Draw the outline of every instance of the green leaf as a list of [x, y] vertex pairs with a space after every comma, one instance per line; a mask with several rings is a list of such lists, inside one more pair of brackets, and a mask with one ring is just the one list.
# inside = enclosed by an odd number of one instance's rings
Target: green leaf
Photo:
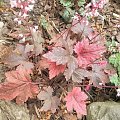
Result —
[[118, 75], [120, 78], [120, 53], [118, 53], [111, 55], [109, 58], [109, 63], [111, 63], [117, 70]]
[[85, 2], [85, 0], [79, 0], [78, 3], [78, 5], [79, 7], [84, 6]]
[[3, 0], [0, 0], [0, 6], [1, 8], [4, 4]]
[[120, 76], [120, 64], [117, 68], [118, 74], [119, 78]]
[[112, 41], [108, 41], [107, 40], [106, 45], [108, 49], [108, 51], [109, 51], [113, 53], [117, 52], [119, 50], [115, 49], [117, 48], [118, 42], [113, 39]]
[[60, 0], [60, 3], [65, 7], [72, 7], [73, 5], [72, 1], [70, 0]]
[[115, 67], [116, 67], [120, 66], [120, 53], [118, 53], [111, 55], [109, 58], [109, 63], [110, 63]]
[[62, 16], [65, 21], [67, 22], [71, 20], [74, 15], [75, 11], [70, 8], [67, 7]]
[[85, 11], [84, 7], [81, 7], [78, 11], [79, 14], [83, 16], [85, 15]]
[[109, 77], [110, 78], [110, 82], [115, 84], [115, 86], [116, 86], [120, 85], [120, 80], [117, 74], [115, 74]]
[[47, 29], [49, 25], [48, 24], [47, 20], [46, 19], [43, 15], [41, 15], [40, 20], [40, 25], [45, 29]]

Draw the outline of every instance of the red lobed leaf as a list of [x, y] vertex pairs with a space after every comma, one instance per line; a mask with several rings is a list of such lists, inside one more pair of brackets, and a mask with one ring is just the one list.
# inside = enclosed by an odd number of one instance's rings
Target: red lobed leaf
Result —
[[86, 115], [87, 114], [86, 107], [86, 102], [85, 102], [88, 97], [87, 96], [82, 90], [81, 92], [81, 88], [77, 87], [73, 88], [72, 92], [69, 92], [67, 96], [65, 98], [67, 110], [70, 112], [74, 110], [73, 109], [77, 112], [78, 116], [79, 114]]
[[100, 65], [102, 66], [95, 64], [93, 66], [92, 64], [92, 69], [90, 79], [91, 81], [89, 82], [93, 83], [94, 86], [100, 87], [101, 82], [103, 85], [108, 82], [109, 82], [109, 79], [107, 75], [104, 71], [104, 66]]
[[86, 66], [91, 63], [102, 56], [100, 55], [105, 51], [105, 47], [104, 46], [100, 46], [100, 45], [93, 43], [95, 44], [90, 44], [88, 39], [86, 39], [88, 38], [84, 39], [80, 42], [77, 43], [74, 48], [75, 53], [77, 53], [78, 57], [78, 63], [80, 67]]
[[[65, 73], [64, 74], [66, 78], [66, 80], [69, 80], [74, 70], [78, 67], [77, 60], [72, 54], [73, 52], [73, 50], [71, 46], [71, 43], [68, 44], [68, 48], [67, 50], [61, 47], [53, 47], [53, 50], [48, 52], [49, 53], [44, 54], [43, 57], [47, 58], [50, 65], [49, 66], [49, 71], [50, 79], [54, 77], [60, 73], [63, 73], [64, 71], [65, 70]], [[66, 69], [65, 68], [67, 65], [68, 69], [64, 70]]]
[[56, 65], [56, 63], [54, 62], [49, 62], [49, 79], [51, 79], [56, 76], [60, 74], [61, 73], [63, 73], [66, 67], [66, 65]]
[[16, 97], [16, 103], [21, 104], [22, 104], [28, 100], [28, 98], [31, 98], [35, 96], [33, 95], [37, 95], [39, 91], [38, 85], [36, 85], [36, 84], [32, 82], [29, 75], [31, 71], [29, 70], [30, 71], [20, 68], [18, 70], [14, 71], [6, 72], [5, 74], [6, 78], [6, 82], [2, 83], [0, 87], [0, 99], [11, 100], [15, 99]]

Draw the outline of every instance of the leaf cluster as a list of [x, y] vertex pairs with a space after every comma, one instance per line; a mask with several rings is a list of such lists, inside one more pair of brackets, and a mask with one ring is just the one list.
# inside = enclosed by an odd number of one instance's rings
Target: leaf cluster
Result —
[[114, 40], [116, 39], [110, 39], [112, 40], [107, 39], [106, 46], [108, 50], [111, 54], [118, 52], [118, 48], [117, 50], [118, 46], [118, 42]]
[[73, 16], [74, 16], [75, 12], [75, 10], [73, 9], [76, 5], [78, 9], [77, 12], [82, 15], [84, 14], [84, 4], [86, 3], [85, 0], [76, 0], [75, 2], [72, 0], [60, 0], [60, 2], [64, 7], [65, 8], [63, 12], [62, 14], [61, 12], [61, 14], [63, 18], [66, 22], [71, 21]]
[[[93, 29], [90, 23], [86, 17], [81, 17], [77, 12], [73, 18], [72, 22], [71, 27], [62, 31], [58, 34], [54, 36], [51, 40], [45, 40], [42, 36], [41, 30], [37, 30], [33, 27], [29, 26], [21, 26], [25, 29], [24, 35], [27, 38], [24, 40], [19, 40], [19, 42], [11, 52], [2, 60], [4, 64], [7, 64], [10, 68], [15, 69], [5, 73], [6, 78], [5, 82], [0, 84], [0, 99], [11, 100], [15, 99], [17, 104], [22, 104], [31, 98], [37, 98], [43, 103], [40, 111], [46, 111], [51, 110], [54, 114], [58, 108], [59, 110], [60, 102], [66, 102], [67, 109], [70, 113], [73, 109], [76, 111], [78, 116], [87, 114], [86, 109], [86, 104], [87, 96], [84, 91], [80, 87], [76, 87], [76, 86], [85, 84], [86, 86], [92, 84], [98, 88], [101, 84], [104, 85], [109, 80], [107, 75], [104, 71], [106, 64], [107, 64], [103, 54], [106, 50], [103, 36]], [[74, 1], [67, 1], [61, 0], [61, 3], [66, 7], [70, 8]], [[42, 27], [46, 29], [49, 26], [45, 20], [44, 16], [41, 16], [41, 23]], [[63, 83], [63, 81], [70, 81], [63, 85], [58, 83], [56, 79], [59, 77], [60, 74], [63, 77], [58, 79]], [[55, 89], [58, 89], [58, 84], [61, 92], [54, 95]], [[84, 3], [84, 1], [77, 1], [81, 7]], [[118, 60], [116, 60], [116, 64], [111, 60], [113, 64], [118, 65]], [[19, 38], [16, 34], [20, 34], [19, 33], [13, 34]], [[24, 20], [24, 23], [28, 24]], [[88, 81], [86, 84], [86, 79]]]
[[110, 77], [110, 81], [116, 85], [117, 86], [119, 86], [120, 84], [120, 53], [114, 53], [116, 54], [112, 54], [109, 58], [109, 63], [110, 63], [117, 69], [117, 73], [111, 76]]

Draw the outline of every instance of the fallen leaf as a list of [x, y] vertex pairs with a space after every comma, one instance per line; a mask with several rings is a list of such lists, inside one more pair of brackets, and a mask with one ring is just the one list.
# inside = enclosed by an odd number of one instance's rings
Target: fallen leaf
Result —
[[0, 57], [1, 61], [3, 61], [5, 57], [9, 55], [12, 51], [12, 47], [9, 47], [2, 44], [0, 44]]
[[42, 33], [39, 31], [35, 31], [32, 29], [31, 28], [31, 32], [33, 40], [33, 45], [34, 47], [33, 52], [34, 52], [36, 56], [42, 53], [43, 49], [42, 45], [44, 42], [44, 40], [41, 35]]
[[0, 30], [3, 28], [4, 24], [4, 23], [0, 21]]
[[34, 45], [30, 45], [28, 42], [25, 47], [25, 53], [29, 53], [29, 52], [33, 51], [34, 47]]
[[[45, 29], [51, 38], [53, 38], [56, 34], [53, 26], [50, 22], [49, 19], [46, 19], [48, 18], [42, 15], [40, 17], [40, 22], [41, 26]], [[46, 7], [46, 6], [45, 5], [45, 7]]]
[[67, 120], [77, 120], [77, 117], [75, 115], [71, 114], [64, 114], [64, 119]]
[[18, 44], [15, 50], [11, 52], [9, 52], [11, 53], [7, 55], [9, 56], [5, 56], [2, 61], [6, 64], [7, 64], [11, 67], [16, 67], [14, 66], [22, 65], [27, 69], [32, 69], [34, 67], [33, 63], [29, 62], [28, 56], [25, 52], [25, 46]]

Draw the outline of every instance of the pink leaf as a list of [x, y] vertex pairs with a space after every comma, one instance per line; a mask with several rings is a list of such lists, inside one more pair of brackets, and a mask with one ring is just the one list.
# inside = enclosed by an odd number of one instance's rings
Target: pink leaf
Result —
[[[65, 72], [64, 74], [66, 78], [66, 80], [69, 80], [73, 72], [78, 66], [77, 59], [73, 56], [72, 55], [73, 51], [69, 49], [72, 49], [72, 46], [70, 42], [68, 45], [68, 49], [66, 50], [61, 47], [54, 47], [52, 51], [45, 54], [42, 56], [48, 59], [48, 61], [50, 61], [54, 63], [56, 63], [53, 65], [50, 65], [49, 71], [50, 70], [49, 74], [50, 74], [51, 77], [49, 78], [52, 78], [56, 76], [57, 75], [59, 74], [57, 73], [63, 73], [64, 69], [65, 71], [65, 66], [69, 67], [68, 68]], [[56, 66], [55, 65], [56, 64]]]
[[19, 70], [13, 71], [12, 71], [5, 73], [6, 78], [6, 82], [1, 84], [0, 89], [0, 99], [11, 100], [15, 99], [16, 97], [16, 103], [21, 104], [22, 104], [28, 100], [28, 98], [32, 98], [36, 95], [37, 95], [39, 91], [38, 86], [39, 85], [37, 85], [31, 81], [30, 77], [29, 75], [31, 71], [30, 71], [23, 69], [19, 68]]
[[81, 88], [77, 87], [73, 88], [72, 92], [69, 92], [67, 96], [65, 98], [67, 110], [70, 112], [73, 111], [73, 108], [77, 113], [78, 114], [86, 115], [87, 114], [86, 107], [86, 102], [85, 102], [88, 97], [87, 96], [84, 92], [81, 91]]
[[49, 79], [51, 79], [56, 76], [60, 74], [58, 73], [63, 73], [65, 69], [66, 66], [64, 65], [56, 65], [56, 63], [54, 62], [50, 62], [49, 65], [50, 63], [49, 68]]
[[105, 47], [98, 45], [94, 43], [95, 44], [90, 44], [88, 39], [86, 39], [82, 40], [82, 41], [77, 43], [74, 48], [75, 53], [77, 53], [78, 57], [78, 63], [80, 67], [86, 66], [91, 63], [95, 60], [101, 57], [101, 54], [104, 52], [105, 48]]

